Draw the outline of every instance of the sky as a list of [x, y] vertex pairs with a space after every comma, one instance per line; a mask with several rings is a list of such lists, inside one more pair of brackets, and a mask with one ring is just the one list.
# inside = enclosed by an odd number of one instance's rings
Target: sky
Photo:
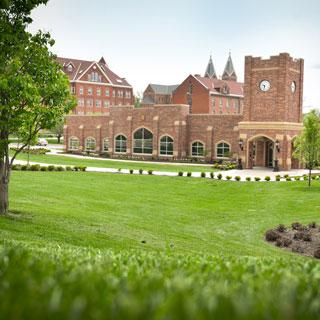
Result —
[[249, 55], [266, 58], [286, 51], [295, 58], [303, 58], [305, 62], [303, 111], [320, 107], [320, 0], [231, 0], [227, 1], [187, 0], [163, 0], [159, 1], [145, 0], [130, 1], [126, 0], [117, 1], [101, 0], [50, 0], [46, 6], [40, 6], [32, 12], [33, 23], [30, 27], [31, 33], [40, 30], [49, 31], [56, 42], [52, 51], [59, 56], [96, 61], [103, 55], [110, 68], [121, 77], [125, 77], [133, 87], [135, 92], [143, 92], [149, 83], [168, 84], [179, 84], [190, 74], [203, 74], [211, 54], [217, 74], [221, 76], [230, 50], [239, 81], [244, 81], [244, 56]]

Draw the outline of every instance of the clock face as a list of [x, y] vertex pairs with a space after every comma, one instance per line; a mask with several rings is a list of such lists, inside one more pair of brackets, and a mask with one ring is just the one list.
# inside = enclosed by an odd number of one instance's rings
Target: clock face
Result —
[[292, 93], [294, 93], [296, 89], [296, 84], [293, 80], [290, 86]]
[[265, 92], [269, 90], [270, 88], [270, 82], [268, 80], [264, 80], [260, 82], [260, 90]]

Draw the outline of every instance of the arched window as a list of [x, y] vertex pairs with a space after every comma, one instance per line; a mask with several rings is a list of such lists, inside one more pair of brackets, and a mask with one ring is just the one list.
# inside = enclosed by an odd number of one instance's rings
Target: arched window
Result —
[[79, 139], [76, 137], [71, 137], [69, 140], [69, 150], [78, 150], [79, 148]]
[[96, 147], [96, 140], [94, 138], [90, 137], [88, 137], [87, 139], [86, 137], [85, 144], [85, 150], [88, 151], [95, 151]]
[[160, 155], [173, 155], [173, 139], [171, 137], [167, 136], [163, 136], [160, 140]]
[[104, 138], [103, 143], [103, 150], [104, 152], [108, 152], [109, 150], [110, 145], [109, 144], [109, 139], [108, 138]]
[[152, 147], [153, 149], [152, 143], [153, 137], [152, 133], [148, 130], [144, 128], [142, 128], [135, 131], [134, 136], [134, 147], [133, 152], [136, 153], [148, 154], [152, 154]]
[[127, 149], [127, 138], [123, 135], [118, 135], [115, 139], [115, 152], [120, 153], [125, 153]]
[[230, 155], [230, 145], [228, 143], [222, 142], [218, 144], [216, 150], [216, 154], [217, 158], [225, 157], [229, 157]]
[[204, 145], [203, 143], [199, 141], [196, 141], [192, 143], [192, 156], [204, 156]]

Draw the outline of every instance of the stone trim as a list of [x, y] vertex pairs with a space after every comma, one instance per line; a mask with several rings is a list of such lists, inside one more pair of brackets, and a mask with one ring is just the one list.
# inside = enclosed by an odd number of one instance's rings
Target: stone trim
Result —
[[295, 130], [299, 131], [303, 129], [303, 124], [301, 123], [280, 122], [253, 122], [247, 121], [249, 122], [239, 122], [239, 130], [247, 129], [251, 129], [253, 130], [257, 129], [270, 130]]

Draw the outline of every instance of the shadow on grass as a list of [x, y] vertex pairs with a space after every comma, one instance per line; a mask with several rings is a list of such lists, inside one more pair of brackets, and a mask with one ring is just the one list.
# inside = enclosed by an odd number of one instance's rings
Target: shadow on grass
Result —
[[0, 216], [6, 219], [13, 220], [18, 221], [16, 220], [22, 221], [26, 220], [30, 220], [32, 219], [32, 215], [29, 213], [23, 211], [15, 210], [9, 210], [9, 211], [6, 215]]

